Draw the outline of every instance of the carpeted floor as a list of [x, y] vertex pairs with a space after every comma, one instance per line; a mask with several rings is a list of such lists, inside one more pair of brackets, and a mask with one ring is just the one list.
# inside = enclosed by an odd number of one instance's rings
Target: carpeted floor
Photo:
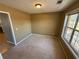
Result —
[[44, 35], [34, 34], [27, 39], [22, 42], [16, 46], [12, 48], [7, 52], [3, 55], [4, 59], [66, 59], [63, 51], [58, 40], [54, 37], [52, 39], [52, 36]]

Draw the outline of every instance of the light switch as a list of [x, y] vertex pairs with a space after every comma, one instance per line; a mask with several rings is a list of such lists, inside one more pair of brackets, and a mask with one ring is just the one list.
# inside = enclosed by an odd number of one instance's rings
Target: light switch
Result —
[[19, 28], [16, 28], [16, 32], [18, 29]]

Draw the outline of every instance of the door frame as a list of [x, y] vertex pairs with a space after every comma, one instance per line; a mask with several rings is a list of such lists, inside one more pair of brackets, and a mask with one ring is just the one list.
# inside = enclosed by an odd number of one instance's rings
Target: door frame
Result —
[[14, 31], [12, 22], [11, 17], [9, 12], [1, 11], [0, 12], [1, 13], [3, 13], [8, 15], [11, 28], [12, 34], [14, 41], [14, 43], [9, 41], [8, 42], [13, 44], [16, 45], [16, 40]]

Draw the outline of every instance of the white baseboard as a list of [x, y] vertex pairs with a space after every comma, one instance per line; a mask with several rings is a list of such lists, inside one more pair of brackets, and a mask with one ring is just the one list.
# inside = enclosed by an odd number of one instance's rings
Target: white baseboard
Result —
[[30, 34], [27, 35], [29, 36], [27, 36], [23, 39], [17, 43], [15, 44], [17, 45], [23, 41], [29, 38], [32, 34], [31, 32]]
[[31, 34], [40, 35], [45, 35], [52, 36], [52, 34], [43, 34], [37, 33], [33, 33]]
[[4, 59], [3, 58], [1, 54], [0, 52], [0, 59]]
[[15, 45], [13, 42], [7, 41], [8, 42], [14, 45]]

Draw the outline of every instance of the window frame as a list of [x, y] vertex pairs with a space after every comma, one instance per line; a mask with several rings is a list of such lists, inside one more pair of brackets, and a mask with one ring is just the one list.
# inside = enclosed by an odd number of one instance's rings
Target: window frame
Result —
[[[74, 24], [74, 28], [69, 27], [67, 26], [69, 17], [71, 15], [77, 14], [78, 13], [74, 13], [73, 14], [69, 14], [65, 15], [68, 16], [66, 20], [68, 20], [64, 23], [66, 23], [65, 26], [64, 32], [63, 35], [64, 38], [64, 34], [66, 30], [66, 28], [72, 29], [72, 34], [71, 35], [70, 42], [67, 43], [71, 43], [73, 36], [75, 31], [78, 31], [76, 28], [78, 22], [79, 16], [79, 12], [78, 14], [75, 25]], [[65, 37], [64, 39], [66, 40]]]
[[[76, 54], [77, 50], [76, 52], [75, 50], [71, 45], [72, 39], [74, 35], [75, 31], [79, 32], [79, 30], [76, 29], [77, 24], [79, 20], [79, 12], [75, 12], [77, 13], [73, 13], [67, 14], [65, 15], [65, 19], [63, 28], [61, 37], [62, 37], [63, 40], [66, 44], [75, 57], [75, 58], [79, 58], [79, 56], [77, 52]], [[72, 14], [78, 14], [75, 25], [74, 24], [74, 28], [69, 27], [67, 26], [69, 17], [70, 15], [74, 15]], [[66, 28], [69, 28], [73, 30], [71, 35], [70, 42], [68, 42], [64, 37], [64, 33], [65, 35]]]

